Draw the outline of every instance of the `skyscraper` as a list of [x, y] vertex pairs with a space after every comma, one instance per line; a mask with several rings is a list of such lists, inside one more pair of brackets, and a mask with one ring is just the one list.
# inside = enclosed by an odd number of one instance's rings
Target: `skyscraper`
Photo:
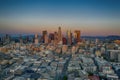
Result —
[[42, 35], [43, 43], [45, 43], [45, 35], [47, 35], [47, 31], [46, 30], [42, 32]]
[[56, 45], [58, 42], [58, 33], [56, 32], [54, 32], [54, 44]]
[[80, 42], [80, 30], [75, 30], [74, 33], [74, 38], [76, 42]]
[[0, 39], [0, 43], [2, 46], [5, 41], [5, 36], [3, 34], [1, 37], [0, 35], [1, 41]]
[[38, 44], [39, 43], [38, 36], [39, 35], [35, 34], [35, 44]]
[[67, 40], [64, 36], [62, 39], [63, 45], [66, 45], [67, 44]]
[[68, 39], [67, 44], [70, 45], [72, 44], [72, 35], [71, 30], [69, 31], [67, 31], [67, 41]]
[[55, 34], [51, 33], [49, 35], [50, 40], [54, 40], [54, 35]]
[[45, 36], [45, 42], [43, 42], [47, 44], [49, 42], [48, 39], [49, 39], [47, 34], [45, 34], [44, 38]]
[[62, 36], [61, 27], [59, 27], [58, 30], [58, 43], [61, 43], [62, 45]]

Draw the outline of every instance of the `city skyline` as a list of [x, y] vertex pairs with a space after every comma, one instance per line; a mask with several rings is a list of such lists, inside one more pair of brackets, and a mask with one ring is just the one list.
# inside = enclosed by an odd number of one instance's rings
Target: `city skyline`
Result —
[[81, 35], [84, 36], [99, 36], [116, 35], [120, 35], [120, 31], [119, 33], [120, 27], [120, 4], [119, 6], [120, 2], [119, 0], [97, 0], [99, 1], [93, 0], [49, 0], [10, 0], [12, 1], [6, 0], [1, 0], [0, 3], [0, 12], [1, 10], [0, 17], [0, 31], [6, 32], [17, 33], [40, 33], [44, 30], [46, 30], [50, 33], [56, 31], [59, 26], [62, 28], [62, 32], [63, 34], [66, 33], [67, 30], [72, 30], [70, 31], [74, 32], [74, 30], [81, 30]]

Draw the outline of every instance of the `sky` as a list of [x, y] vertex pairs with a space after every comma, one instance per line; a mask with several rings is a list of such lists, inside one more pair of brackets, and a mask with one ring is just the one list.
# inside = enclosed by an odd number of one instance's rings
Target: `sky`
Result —
[[0, 32], [19, 33], [40, 33], [44, 30], [48, 30], [46, 31], [51, 32], [57, 31], [59, 26], [61, 26], [63, 34], [64, 32], [65, 34], [67, 30], [72, 30], [70, 31], [74, 32], [74, 30], [79, 30], [81, 31], [81, 35], [90, 36], [99, 36], [116, 35], [120, 35], [120, 0], [0, 0]]

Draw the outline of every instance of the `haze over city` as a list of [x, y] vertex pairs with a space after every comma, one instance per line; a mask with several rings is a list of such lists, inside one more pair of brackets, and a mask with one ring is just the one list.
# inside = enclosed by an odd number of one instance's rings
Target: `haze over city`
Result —
[[77, 30], [81, 30], [81, 35], [92, 36], [99, 36], [116, 35], [120, 35], [120, 31], [119, 33], [120, 27], [120, 1], [118, 0], [1, 0], [0, 3], [0, 30], [4, 32], [19, 33], [40, 33], [44, 30], [47, 30], [48, 32], [52, 32], [56, 30], [60, 25], [62, 29], [62, 33], [66, 33], [67, 30], [69, 30], [73, 31], [77, 29]]

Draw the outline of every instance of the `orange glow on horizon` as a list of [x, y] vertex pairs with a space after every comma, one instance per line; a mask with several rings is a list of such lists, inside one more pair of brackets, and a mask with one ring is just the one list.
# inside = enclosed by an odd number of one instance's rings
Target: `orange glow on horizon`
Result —
[[[62, 34], [66, 34], [67, 30], [71, 30], [72, 34], [75, 30], [79, 30], [81, 31], [81, 35], [84, 36], [99, 36], [97, 35], [101, 36], [114, 35], [120, 35], [119, 29], [120, 31], [119, 27], [112, 27], [108, 25], [98, 25], [100, 26], [96, 25], [26, 25], [20, 24], [22, 25], [18, 24], [17, 24], [13, 26], [11, 24], [12, 28], [11, 26], [10, 30], [13, 34], [14, 33], [32, 33], [37, 34], [35, 33], [41, 34], [43, 30], [47, 30], [49, 34], [50, 33], [55, 33], [53, 32], [58, 31], [58, 27], [60, 26], [62, 31]], [[101, 26], [103, 27], [100, 27]]]

